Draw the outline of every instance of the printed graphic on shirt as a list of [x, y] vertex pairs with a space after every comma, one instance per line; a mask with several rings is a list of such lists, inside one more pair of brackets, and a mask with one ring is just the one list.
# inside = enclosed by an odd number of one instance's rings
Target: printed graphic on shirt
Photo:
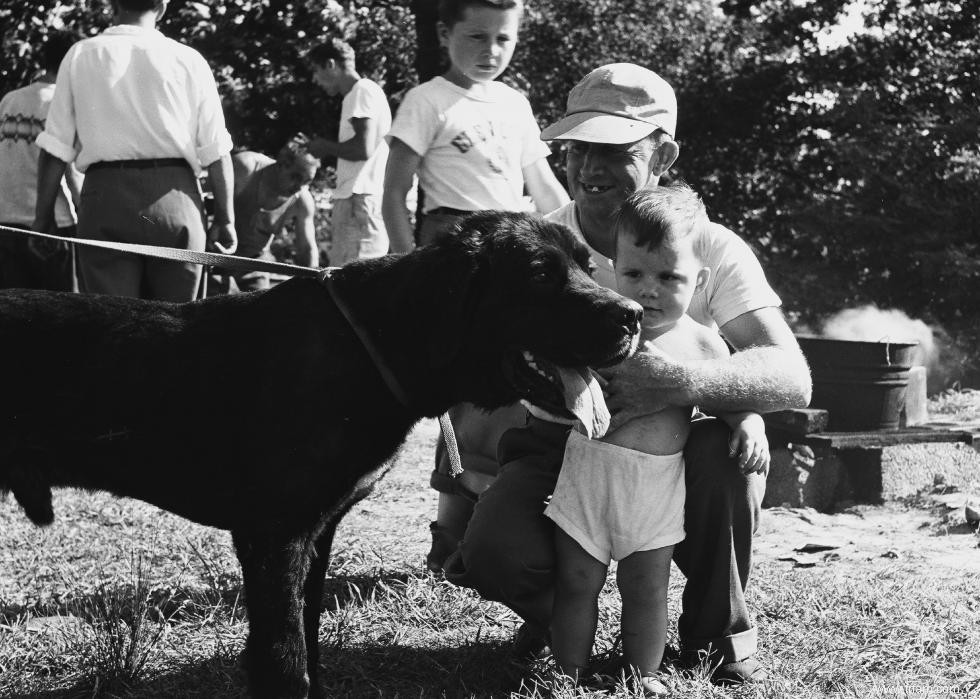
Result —
[[33, 143], [37, 137], [44, 129], [45, 121], [34, 116], [17, 113], [0, 115], [0, 141], [22, 141]]
[[475, 124], [457, 134], [451, 141], [452, 145], [462, 153], [466, 153], [475, 148], [477, 152], [485, 157], [488, 167], [496, 174], [506, 173], [510, 164], [507, 158], [507, 152], [503, 142], [503, 137], [497, 135], [503, 131], [495, 127], [494, 122], [486, 122], [482, 124]]

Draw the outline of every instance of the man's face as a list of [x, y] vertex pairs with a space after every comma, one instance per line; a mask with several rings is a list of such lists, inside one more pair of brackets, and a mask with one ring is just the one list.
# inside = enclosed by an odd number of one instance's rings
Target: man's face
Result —
[[651, 165], [656, 152], [655, 142], [647, 136], [633, 143], [621, 144], [607, 144], [571, 140], [567, 142], [566, 172], [569, 191], [581, 217], [593, 220], [608, 220], [629, 195], [646, 184], [651, 176]]
[[314, 82], [322, 88], [329, 96], [336, 96], [340, 92], [339, 81], [342, 71], [335, 60], [329, 58], [326, 63], [321, 65], [312, 64]]
[[312, 182], [317, 170], [317, 160], [307, 156], [296, 156], [281, 159], [278, 164], [277, 188], [279, 196], [291, 196]]

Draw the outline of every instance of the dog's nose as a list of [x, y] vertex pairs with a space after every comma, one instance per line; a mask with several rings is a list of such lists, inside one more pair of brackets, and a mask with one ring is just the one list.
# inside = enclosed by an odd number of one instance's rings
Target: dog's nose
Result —
[[643, 308], [637, 303], [631, 300], [625, 302], [621, 308], [621, 321], [623, 325], [629, 328], [639, 328], [643, 315]]

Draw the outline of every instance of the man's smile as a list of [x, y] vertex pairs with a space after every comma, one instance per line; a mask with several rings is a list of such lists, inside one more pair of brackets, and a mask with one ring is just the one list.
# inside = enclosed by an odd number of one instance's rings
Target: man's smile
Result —
[[613, 189], [613, 185], [587, 184], [588, 183], [579, 182], [579, 184], [586, 193], [593, 194], [600, 194]]

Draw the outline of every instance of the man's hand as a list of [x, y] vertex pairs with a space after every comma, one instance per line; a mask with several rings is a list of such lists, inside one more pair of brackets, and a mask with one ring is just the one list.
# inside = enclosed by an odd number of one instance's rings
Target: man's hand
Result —
[[658, 412], [672, 405], [689, 405], [684, 379], [684, 366], [650, 343], [646, 343], [634, 356], [612, 367], [600, 370], [599, 373], [606, 381], [603, 391], [611, 417], [609, 432], [613, 431], [634, 418]]
[[237, 234], [233, 223], [217, 224], [212, 226], [208, 236], [208, 248], [224, 254], [233, 254], [237, 248]]

